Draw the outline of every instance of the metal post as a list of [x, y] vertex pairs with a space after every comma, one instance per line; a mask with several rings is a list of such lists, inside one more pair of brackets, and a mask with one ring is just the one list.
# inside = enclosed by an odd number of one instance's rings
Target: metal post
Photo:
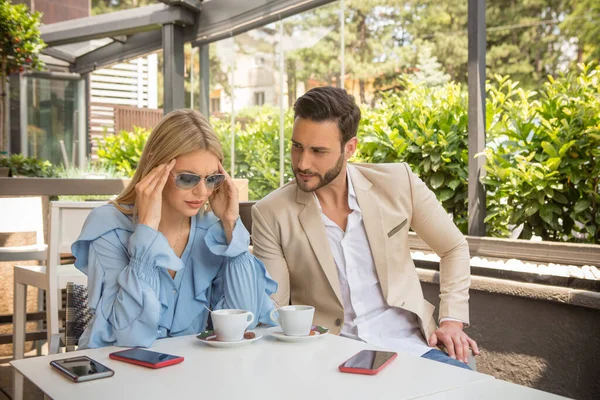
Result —
[[344, 0], [340, 0], [340, 30], [341, 31], [340, 48], [341, 72], [340, 75], [340, 83], [339, 87], [344, 89], [345, 85], [345, 5]]
[[185, 107], [184, 72], [184, 27], [173, 24], [167, 24], [162, 26], [162, 40], [164, 60], [163, 73], [164, 77], [163, 104], [164, 113], [166, 114], [171, 111]]
[[[19, 115], [20, 139], [19, 143], [20, 147], [20, 153], [27, 157], [28, 155], [28, 108], [27, 83], [29, 78], [25, 76], [21, 75], [19, 78], [19, 98], [20, 96], [19, 107], [20, 110]], [[38, 156], [34, 154], [33, 156]]]
[[468, 177], [468, 234], [472, 236], [485, 236], [486, 232], [484, 220], [486, 208], [485, 190], [479, 179], [485, 174], [483, 157], [475, 158], [475, 154], [482, 152], [485, 147], [485, 114], [486, 104], [485, 85], [486, 75], [485, 71], [486, 45], [486, 25], [485, 16], [486, 4], [485, 0], [469, 0], [468, 5], [468, 133], [469, 157], [468, 166], [469, 170]]
[[190, 53], [190, 108], [194, 108], [194, 55], [196, 48], [192, 46]]
[[284, 147], [284, 142], [285, 138], [284, 127], [285, 120], [284, 115], [284, 46], [284, 33], [283, 20], [280, 20], [280, 40], [279, 53], [280, 63], [279, 67], [280, 71], [280, 97], [279, 95], [280, 103], [280, 133], [279, 138], [280, 144], [279, 148], [280, 168], [280, 187], [284, 185], [284, 162], [285, 158]]
[[199, 89], [199, 108], [200, 112], [208, 118], [210, 114], [210, 78], [209, 49], [209, 44], [205, 44], [200, 46], [198, 51], [199, 55], [200, 76]]
[[87, 74], [77, 82], [77, 103], [78, 101], [77, 112], [78, 117], [77, 120], [77, 128], [78, 136], [73, 139], [78, 141], [77, 159], [79, 168], [84, 171], [87, 163], [87, 155], [86, 151], [87, 147], [87, 112], [86, 89]]
[[231, 144], [231, 165], [230, 174], [233, 179], [235, 175], [235, 52], [236, 50], [235, 45], [235, 41], [232, 36], [231, 40], [232, 46], [232, 58], [231, 87]]

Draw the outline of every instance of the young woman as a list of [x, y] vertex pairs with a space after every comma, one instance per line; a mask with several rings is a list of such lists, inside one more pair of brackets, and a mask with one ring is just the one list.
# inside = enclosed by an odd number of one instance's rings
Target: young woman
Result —
[[277, 290], [277, 284], [268, 275], [263, 264], [248, 252], [249, 235], [240, 220], [237, 190], [231, 178], [222, 167], [223, 152], [217, 137], [206, 119], [197, 111], [184, 109], [171, 112], [162, 119], [152, 132], [144, 149], [137, 169], [129, 186], [111, 203], [93, 210], [86, 221], [80, 236], [72, 247], [76, 267], [88, 276], [89, 306], [96, 312], [79, 341], [80, 348], [91, 348], [111, 345], [148, 347], [158, 338], [199, 333], [206, 328], [208, 313], [205, 307], [212, 309], [237, 308], [253, 312], [255, 316], [254, 326], [259, 322], [271, 324], [269, 316], [273, 304], [269, 296]]

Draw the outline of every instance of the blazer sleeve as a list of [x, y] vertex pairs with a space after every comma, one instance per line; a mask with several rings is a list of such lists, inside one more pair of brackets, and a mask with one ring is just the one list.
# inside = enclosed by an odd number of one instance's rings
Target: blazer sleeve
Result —
[[290, 304], [290, 282], [288, 265], [283, 253], [282, 248], [276, 236], [256, 205], [252, 207], [252, 230], [253, 252], [256, 257], [263, 262], [269, 274], [278, 284], [278, 291], [272, 296], [281, 307]]
[[469, 319], [470, 256], [468, 244], [464, 236], [455, 225], [452, 220], [434, 194], [418, 176], [412, 172], [407, 164], [403, 163], [407, 171], [411, 191], [412, 211], [411, 227], [419, 236], [440, 258], [440, 300], [439, 319], [457, 319], [468, 325]]

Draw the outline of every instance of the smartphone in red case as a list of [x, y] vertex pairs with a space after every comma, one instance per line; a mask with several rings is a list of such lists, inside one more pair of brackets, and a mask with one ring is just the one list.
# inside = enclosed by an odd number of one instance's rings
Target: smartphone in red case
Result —
[[397, 353], [392, 352], [369, 350], [362, 350], [339, 366], [339, 370], [342, 372], [371, 375], [375, 375], [389, 364], [393, 360], [397, 357]]
[[112, 359], [146, 367], [156, 369], [180, 363], [185, 359], [183, 357], [162, 353], [152, 351], [140, 348], [134, 348], [112, 353], [108, 356]]

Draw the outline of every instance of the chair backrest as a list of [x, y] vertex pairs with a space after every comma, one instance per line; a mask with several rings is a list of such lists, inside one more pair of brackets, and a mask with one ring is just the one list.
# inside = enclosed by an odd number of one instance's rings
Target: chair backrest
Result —
[[78, 285], [68, 281], [66, 288], [66, 307], [65, 330], [65, 341], [66, 351], [70, 351], [75, 350], [75, 347], [93, 315], [92, 311], [88, 306], [88, 292], [86, 287], [82, 285]]
[[245, 201], [239, 203], [239, 211], [242, 222], [250, 234], [252, 233], [252, 219], [251, 212], [252, 206], [257, 202], [253, 201]]
[[32, 232], [36, 232], [36, 244], [40, 245], [44, 243], [43, 219], [42, 206], [42, 201], [41, 197], [21, 197], [17, 198], [0, 198], [0, 233]]
[[50, 231], [48, 243], [48, 267], [50, 271], [60, 264], [60, 253], [71, 253], [71, 246], [77, 239], [82, 229], [84, 223], [87, 217], [92, 210], [107, 203], [106, 201], [75, 202], [53, 201], [50, 207]]

